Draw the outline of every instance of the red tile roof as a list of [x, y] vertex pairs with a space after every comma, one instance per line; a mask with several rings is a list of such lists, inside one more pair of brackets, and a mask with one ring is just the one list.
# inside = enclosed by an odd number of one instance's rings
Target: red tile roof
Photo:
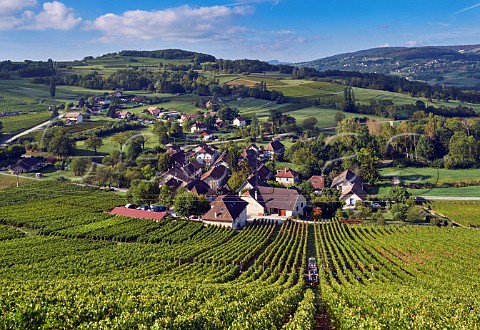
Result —
[[278, 170], [276, 175], [275, 176], [275, 177], [280, 178], [294, 178], [298, 177], [298, 172], [295, 171], [287, 167], [283, 168], [285, 169], [279, 170]]
[[311, 183], [314, 189], [319, 190], [324, 189], [325, 179], [324, 177], [320, 176], [312, 176], [308, 181]]
[[121, 206], [113, 209], [110, 213], [110, 214], [114, 215], [118, 215], [139, 218], [146, 219], [150, 219], [159, 221], [164, 219], [166, 215], [166, 212], [154, 212], [141, 210], [131, 209]]

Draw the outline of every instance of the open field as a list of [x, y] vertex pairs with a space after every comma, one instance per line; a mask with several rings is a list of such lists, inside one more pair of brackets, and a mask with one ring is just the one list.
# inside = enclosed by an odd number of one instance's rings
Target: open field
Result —
[[[11, 175], [8, 173], [4, 174], [0, 172], [0, 191], [2, 191], [8, 188], [15, 187], [16, 187], [17, 182], [17, 178], [15, 175]], [[31, 179], [29, 178], [19, 177], [18, 180], [19, 185], [22, 185], [20, 186], [31, 184], [37, 182], [38, 180]]]
[[441, 169], [425, 167], [408, 167], [406, 168], [389, 168], [381, 169], [380, 174], [385, 178], [389, 180], [395, 177], [399, 177], [400, 180], [405, 183], [452, 183], [473, 180], [478, 180], [480, 177], [480, 169]]
[[[281, 225], [265, 222], [257, 222], [240, 231], [181, 220], [163, 220], [159, 222], [111, 215], [105, 212], [126, 202], [119, 194], [52, 182], [42, 182], [0, 193], [0, 282], [2, 286], [0, 324], [14, 328], [67, 327], [101, 328], [161, 327], [175, 329], [205, 328], [258, 329], [317, 329], [321, 318], [334, 329], [445, 329], [474, 329], [478, 321], [480, 306], [477, 287], [479, 283], [480, 242], [477, 231], [465, 228], [350, 226], [336, 222], [311, 224], [291, 221]], [[309, 288], [306, 282], [307, 257], [317, 258], [320, 287]], [[321, 302], [325, 309], [321, 312], [317, 309]]]

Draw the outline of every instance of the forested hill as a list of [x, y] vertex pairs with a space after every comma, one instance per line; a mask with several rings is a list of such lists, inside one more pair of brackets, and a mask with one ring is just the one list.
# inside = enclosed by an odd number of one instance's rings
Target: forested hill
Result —
[[131, 57], [143, 57], [147, 58], [170, 59], [188, 59], [198, 61], [199, 63], [208, 62], [214, 62], [217, 60], [214, 56], [202, 53], [195, 52], [178, 49], [167, 49], [163, 50], [144, 51], [140, 50], [123, 50], [117, 53], [113, 53], [105, 54], [99, 58], [106, 58], [118, 56]]
[[300, 66], [311, 67], [320, 71], [333, 70], [357, 71], [367, 73], [373, 73], [394, 74], [412, 79], [425, 81], [433, 85], [450, 85], [461, 87], [480, 88], [480, 75], [477, 71], [480, 67], [480, 45], [461, 45], [455, 46], [403, 47], [394, 47], [376, 48], [350, 53], [341, 54], [298, 64]]

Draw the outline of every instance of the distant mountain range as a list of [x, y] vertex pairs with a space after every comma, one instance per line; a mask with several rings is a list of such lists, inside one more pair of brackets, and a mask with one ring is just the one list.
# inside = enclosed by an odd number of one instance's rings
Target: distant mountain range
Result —
[[415, 47], [391, 47], [377, 48], [336, 55], [307, 62], [298, 63], [299, 66], [312, 67], [320, 71], [333, 70], [354, 71], [389, 74], [427, 82], [433, 85], [454, 85], [460, 87], [480, 87], [480, 44], [475, 45], [441, 46]]

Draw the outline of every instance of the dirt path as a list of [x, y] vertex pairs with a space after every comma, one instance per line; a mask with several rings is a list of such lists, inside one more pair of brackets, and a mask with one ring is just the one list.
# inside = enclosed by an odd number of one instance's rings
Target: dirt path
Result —
[[[317, 311], [315, 316], [316, 324], [315, 329], [324, 330], [331, 330], [332, 328], [330, 318], [327, 313], [322, 299], [321, 290], [320, 285], [312, 288], [314, 290], [316, 298], [316, 307]], [[313, 224], [309, 224], [307, 240], [307, 258], [314, 256], [317, 260], [317, 266], [319, 258], [316, 254], [315, 241], [315, 237]]]

